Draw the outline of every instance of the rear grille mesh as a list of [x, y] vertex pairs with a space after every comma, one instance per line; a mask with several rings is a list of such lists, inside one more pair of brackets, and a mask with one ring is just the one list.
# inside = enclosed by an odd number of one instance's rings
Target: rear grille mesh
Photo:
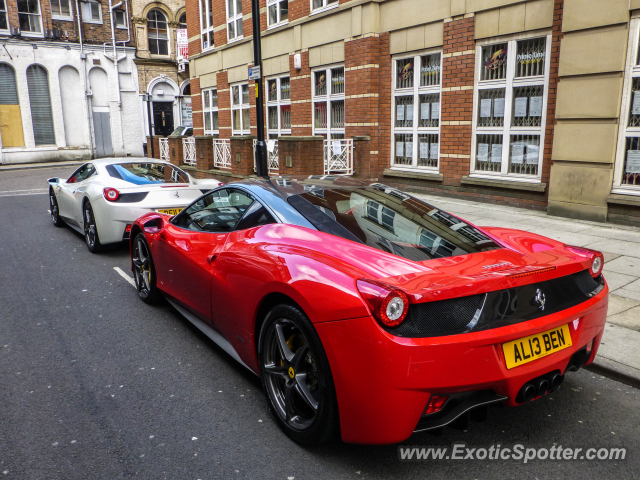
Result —
[[470, 296], [411, 305], [407, 317], [403, 323], [393, 330], [394, 334], [400, 336], [439, 334], [445, 334], [449, 332], [459, 331], [465, 327], [472, 321], [477, 310], [481, 307], [484, 294]]

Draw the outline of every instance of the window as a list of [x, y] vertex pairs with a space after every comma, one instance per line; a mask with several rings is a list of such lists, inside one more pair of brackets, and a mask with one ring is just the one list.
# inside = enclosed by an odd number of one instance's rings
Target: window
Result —
[[147, 23], [149, 47], [150, 53], [156, 55], [169, 55], [168, 41], [167, 24], [166, 17], [161, 11], [153, 9], [147, 15]]
[[219, 131], [218, 114], [218, 110], [217, 89], [211, 89], [209, 90], [203, 90], [202, 95], [204, 122], [204, 131], [205, 135], [218, 135]]
[[42, 35], [42, 24], [39, 0], [17, 0], [19, 26], [23, 35], [36, 34]]
[[288, 0], [267, 0], [268, 18], [268, 23], [269, 27], [278, 25], [284, 23], [288, 22]]
[[69, 178], [66, 183], [79, 183], [87, 179], [96, 173], [96, 168], [91, 164], [85, 164], [73, 173]]
[[344, 66], [337, 66], [320, 70], [316, 70], [312, 74], [314, 134], [323, 136], [326, 139], [344, 139], [345, 129], [345, 81]]
[[312, 11], [326, 9], [334, 6], [338, 6], [339, 0], [311, 0], [311, 3]]
[[231, 41], [242, 38], [243, 34], [242, 4], [242, 0], [227, 0], [227, 26], [228, 40]]
[[101, 4], [96, 2], [83, 2], [81, 7], [82, 11], [82, 21], [85, 23], [102, 23], [102, 11]]
[[115, 164], [107, 165], [106, 169], [110, 176], [130, 183], [134, 185], [147, 185], [167, 183], [177, 183], [188, 184], [190, 183], [188, 175], [184, 172], [173, 166], [160, 163], [124, 163], [120, 164]]
[[474, 129], [472, 171], [474, 175], [500, 175], [523, 181], [539, 181], [543, 156], [549, 68], [548, 56], [551, 40], [551, 36], [545, 36], [484, 45], [477, 48], [476, 68], [478, 72], [475, 95]]
[[[53, 19], [71, 19], [70, 0], [51, 0], [51, 11]], [[0, 6], [2, 1], [0, 0]]]
[[254, 202], [250, 196], [240, 190], [232, 189], [221, 189], [210, 193], [198, 200], [174, 218], [173, 223], [178, 227], [196, 231], [203, 231], [219, 233], [232, 231], [244, 214]]
[[184, 13], [179, 17], [179, 21], [178, 21], [180, 30], [181, 29], [187, 29], [187, 24], [186, 13]]
[[288, 76], [277, 78], [267, 80], [267, 116], [268, 120], [267, 124], [268, 138], [277, 140], [278, 136], [291, 134], [291, 109], [290, 80]]
[[433, 53], [395, 59], [393, 122], [392, 168], [410, 168], [414, 167], [437, 170], [439, 165], [441, 68], [441, 53]]
[[202, 47], [202, 51], [214, 47], [213, 15], [211, 7], [211, 0], [199, 0], [200, 15], [201, 37]]
[[125, 10], [117, 9], [113, 11], [115, 12], [114, 13], [115, 24], [117, 28], [127, 29], [127, 21], [126, 14]]
[[0, 62], [0, 111], [3, 111], [0, 115], [0, 137], [2, 140], [2, 147], [19, 147], [24, 146], [24, 136], [22, 126], [22, 119], [16, 82], [16, 75], [13, 67], [6, 63]]
[[231, 104], [232, 112], [232, 128], [233, 134], [250, 134], [250, 116], [249, 93], [248, 84], [243, 84], [239, 85], [231, 86], [231, 94], [232, 100]]
[[41, 65], [31, 65], [27, 70], [27, 81], [34, 138], [36, 146], [41, 145], [55, 145], [55, 139], [47, 71]]
[[624, 89], [620, 122], [623, 127], [619, 129], [619, 134], [613, 188], [613, 193], [640, 193], [640, 57], [638, 34], [640, 26], [640, 18], [631, 18], [626, 69], [624, 83]]
[[8, 30], [9, 28], [7, 16], [7, 13], [6, 0], [0, 0], [0, 30]]

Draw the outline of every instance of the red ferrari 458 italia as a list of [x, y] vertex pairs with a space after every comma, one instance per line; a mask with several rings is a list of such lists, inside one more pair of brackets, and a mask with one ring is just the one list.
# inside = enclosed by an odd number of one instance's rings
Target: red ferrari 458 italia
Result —
[[504, 228], [479, 228], [401, 191], [379, 184], [366, 184], [335, 176], [312, 176], [304, 178], [282, 177], [235, 182], [208, 192], [174, 217], [152, 212], [136, 220], [131, 233], [132, 268], [140, 298], [149, 304], [163, 297], [246, 368], [260, 376], [270, 407], [278, 424], [295, 441], [308, 444], [323, 442], [339, 433], [345, 442], [377, 444], [401, 442], [414, 433], [484, 419], [490, 404], [514, 406], [530, 402], [558, 389], [565, 374], [593, 361], [602, 336], [608, 307], [608, 287], [602, 275], [604, 258], [599, 252], [571, 246], [528, 232]]

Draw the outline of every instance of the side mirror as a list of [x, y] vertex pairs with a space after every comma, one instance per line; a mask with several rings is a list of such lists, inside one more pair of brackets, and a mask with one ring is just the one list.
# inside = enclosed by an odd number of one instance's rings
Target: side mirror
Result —
[[57, 185], [61, 182], [60, 178], [56, 177], [52, 177], [54, 178], [49, 178], [47, 181], [49, 185], [53, 186]]
[[145, 233], [154, 234], [158, 233], [162, 230], [163, 226], [163, 220], [160, 218], [154, 218], [154, 219], [147, 221], [143, 226]]

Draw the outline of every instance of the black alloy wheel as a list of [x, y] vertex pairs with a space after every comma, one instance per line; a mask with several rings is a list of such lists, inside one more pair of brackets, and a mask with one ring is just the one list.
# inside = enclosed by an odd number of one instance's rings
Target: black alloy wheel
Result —
[[84, 227], [85, 239], [88, 249], [92, 253], [97, 253], [102, 250], [102, 246], [100, 242], [94, 215], [90, 202], [87, 200], [84, 205], [83, 210]]
[[270, 312], [261, 329], [260, 343], [261, 347], [260, 358], [261, 377], [270, 407], [280, 426], [294, 441], [304, 444], [317, 444], [330, 440], [338, 430], [338, 415], [337, 400], [328, 360], [313, 326], [304, 313], [294, 306], [288, 305], [279, 305]]
[[157, 302], [160, 298], [160, 294], [156, 286], [155, 275], [152, 259], [147, 241], [143, 233], [139, 233], [134, 240], [132, 254], [132, 258], [134, 277], [137, 290], [140, 297], [145, 303], [152, 304]]
[[65, 225], [63, 220], [59, 217], [59, 209], [56, 197], [54, 192], [52, 188], [50, 188], [49, 195], [51, 216], [53, 225], [57, 227], [62, 227]]

